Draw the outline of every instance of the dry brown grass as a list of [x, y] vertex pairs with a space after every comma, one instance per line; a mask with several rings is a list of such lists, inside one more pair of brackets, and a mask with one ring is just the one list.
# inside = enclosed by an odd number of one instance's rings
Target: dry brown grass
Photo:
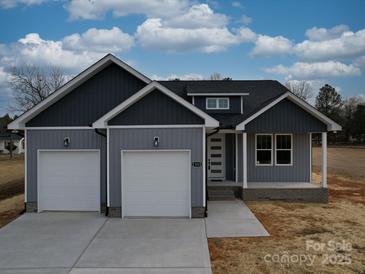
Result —
[[24, 208], [24, 194], [19, 194], [21, 195], [17, 195], [10, 198], [4, 199], [0, 201], [0, 228], [8, 223], [9, 223], [14, 219], [16, 218], [23, 212]]
[[[365, 147], [328, 147], [328, 174], [339, 176], [362, 182], [365, 182]], [[316, 172], [320, 172], [322, 160], [321, 157], [321, 147], [313, 147], [313, 170]]]
[[[251, 202], [247, 204], [269, 232], [272, 237], [240, 238], [208, 239], [213, 273], [365, 273], [365, 205], [364, 201], [365, 193], [365, 184], [357, 183], [329, 176], [330, 203], [326, 204], [291, 203], [281, 202]], [[313, 265], [309, 265], [297, 263], [284, 263], [268, 262], [264, 260], [266, 254], [277, 254], [282, 255], [286, 253], [290, 255], [297, 254], [316, 255]], [[346, 241], [352, 244], [352, 252], [334, 251], [325, 250], [320, 252], [312, 250], [306, 250], [306, 240], [325, 243], [331, 240], [338, 242]], [[322, 262], [327, 255], [333, 256], [333, 254], [341, 255], [350, 254], [352, 263], [348, 265], [322, 264]]]

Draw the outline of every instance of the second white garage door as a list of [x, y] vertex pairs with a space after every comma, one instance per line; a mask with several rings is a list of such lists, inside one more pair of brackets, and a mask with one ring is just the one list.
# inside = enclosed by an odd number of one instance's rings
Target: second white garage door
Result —
[[47, 210], [54, 211], [99, 211], [100, 207], [100, 160], [99, 151], [83, 151], [65, 150], [63, 151], [39, 151], [38, 158], [38, 203], [39, 211], [43, 211]]
[[122, 154], [122, 217], [190, 217], [190, 195], [190, 151], [124, 151]]

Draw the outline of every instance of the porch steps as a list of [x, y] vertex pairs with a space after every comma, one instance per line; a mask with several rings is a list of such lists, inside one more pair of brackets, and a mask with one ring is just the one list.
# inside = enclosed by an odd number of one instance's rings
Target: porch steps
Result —
[[208, 199], [212, 201], [227, 200], [235, 200], [235, 193], [233, 189], [219, 188], [212, 188], [208, 187]]

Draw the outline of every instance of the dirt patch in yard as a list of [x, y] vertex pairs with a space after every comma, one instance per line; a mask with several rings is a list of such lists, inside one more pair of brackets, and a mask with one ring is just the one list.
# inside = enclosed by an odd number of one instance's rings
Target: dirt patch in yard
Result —
[[9, 223], [14, 219], [18, 217], [24, 210], [24, 195], [20, 194], [7, 199], [4, 199], [0, 201], [0, 228]]
[[[270, 237], [208, 239], [213, 273], [365, 273], [365, 206], [364, 202], [365, 184], [354, 182], [333, 177], [328, 178], [330, 197], [330, 204], [290, 203], [275, 201], [261, 202], [252, 202], [246, 203], [272, 236]], [[331, 246], [325, 246], [320, 250], [311, 248], [313, 243], [318, 244], [346, 243], [332, 251]], [[351, 263], [347, 264], [350, 258]]]

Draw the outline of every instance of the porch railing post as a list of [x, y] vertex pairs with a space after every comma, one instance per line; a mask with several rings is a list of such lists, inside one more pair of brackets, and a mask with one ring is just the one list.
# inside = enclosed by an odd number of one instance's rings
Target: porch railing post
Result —
[[327, 188], [327, 132], [322, 132], [322, 186], [323, 188]]
[[243, 132], [242, 140], [243, 140], [242, 146], [243, 150], [243, 188], [247, 188], [247, 133], [245, 132]]

